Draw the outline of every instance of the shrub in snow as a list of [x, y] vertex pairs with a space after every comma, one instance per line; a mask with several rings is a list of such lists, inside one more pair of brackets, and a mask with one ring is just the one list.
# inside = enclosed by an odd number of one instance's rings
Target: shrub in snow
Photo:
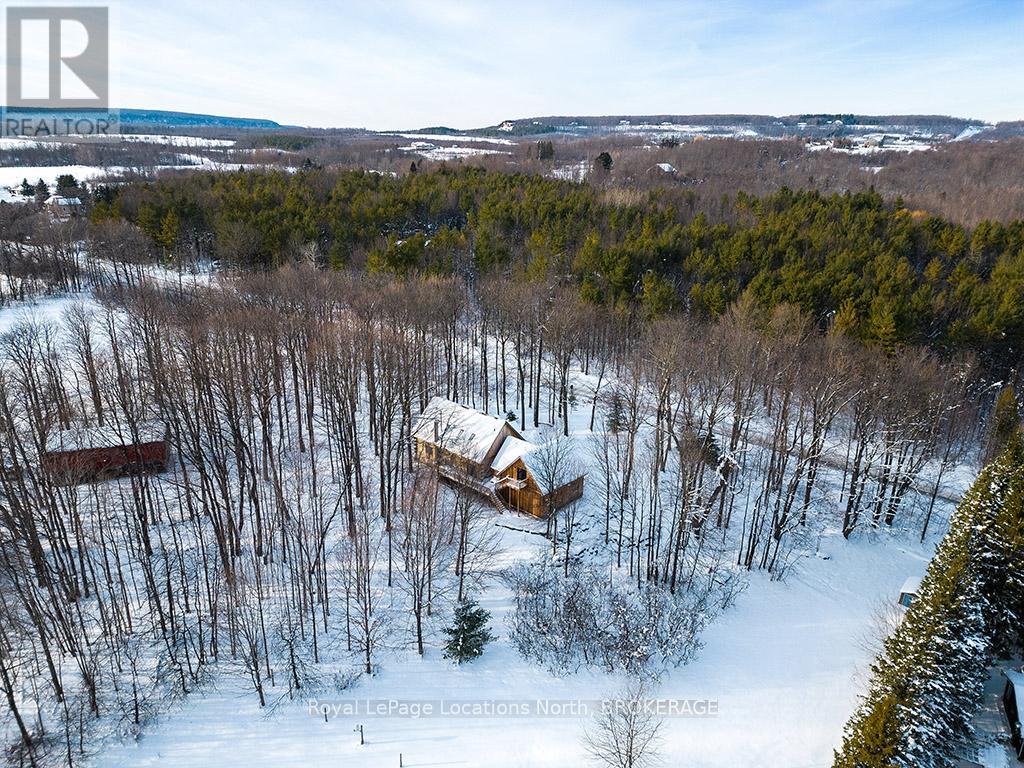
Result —
[[543, 665], [554, 673], [574, 672], [583, 666], [597, 666], [609, 672], [619, 671], [656, 676], [667, 667], [687, 663], [700, 647], [699, 634], [713, 617], [713, 601], [709, 592], [673, 594], [659, 584], [645, 583], [640, 586], [610, 579], [607, 570], [578, 564], [565, 575], [559, 565], [544, 561], [516, 565], [506, 575], [515, 596], [514, 608], [509, 619], [510, 638], [520, 654]]

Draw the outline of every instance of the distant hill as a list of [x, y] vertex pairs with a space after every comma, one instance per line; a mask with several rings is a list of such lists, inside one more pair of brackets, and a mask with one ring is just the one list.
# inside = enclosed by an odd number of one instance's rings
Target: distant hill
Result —
[[163, 125], [171, 127], [220, 127], [272, 129], [283, 127], [278, 123], [268, 119], [222, 116], [193, 113], [153, 110], [124, 109], [120, 111], [120, 120], [122, 125]]
[[[205, 114], [159, 110], [121, 109], [119, 113], [121, 127], [201, 128], [208, 127], [250, 129], [274, 129], [282, 127], [279, 123], [266, 119], [211, 115]], [[5, 109], [7, 117], [16, 118], [21, 115], [36, 115], [43, 114], [73, 119], [89, 117], [92, 113], [86, 110], [55, 110]]]
[[[781, 116], [749, 114], [699, 114], [695, 115], [661, 114], [655, 115], [549, 116], [509, 119], [497, 125], [462, 131], [466, 134], [500, 136], [526, 136], [556, 133], [580, 136], [598, 136], [613, 133], [664, 133], [773, 138], [788, 136], [819, 138], [880, 132], [911, 133], [932, 137], [955, 137], [967, 130], [987, 130], [993, 127], [979, 120], [937, 115], [859, 115], [847, 114], [812, 114]], [[452, 131], [452, 129], [435, 127], [421, 132], [439, 133]]]

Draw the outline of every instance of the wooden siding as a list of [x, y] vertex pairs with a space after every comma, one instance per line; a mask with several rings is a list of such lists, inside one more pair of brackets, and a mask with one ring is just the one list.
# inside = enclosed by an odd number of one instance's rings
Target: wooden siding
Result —
[[[518, 459], [497, 476], [499, 483], [498, 493], [509, 506], [518, 511], [540, 518], [546, 517], [549, 510], [563, 507], [581, 498], [583, 491], [584, 480], [582, 476], [558, 488], [552, 493], [548, 495], [543, 494], [539, 486], [522, 459]], [[521, 483], [523, 487], [514, 487]]]
[[62, 482], [75, 483], [152, 471], [164, 471], [167, 460], [167, 443], [161, 440], [133, 445], [82, 448], [77, 450], [47, 451], [41, 455], [41, 467], [50, 475]]
[[463, 456], [454, 453], [424, 440], [416, 439], [416, 455], [419, 462], [426, 465], [446, 464], [463, 473], [479, 479], [489, 476], [490, 472], [489, 464], [477, 463]]

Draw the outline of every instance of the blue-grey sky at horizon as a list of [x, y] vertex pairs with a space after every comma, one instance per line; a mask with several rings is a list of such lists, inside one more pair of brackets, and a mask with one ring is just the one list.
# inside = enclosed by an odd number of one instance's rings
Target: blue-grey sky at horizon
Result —
[[495, 124], [507, 118], [549, 115], [853, 112], [863, 114], [946, 114], [994, 121], [1024, 118], [1024, 2], [939, 0], [831, 0], [627, 2], [472, 2], [401, 0], [390, 2], [218, 2], [214, 0], [124, 0], [113, 7], [113, 96], [118, 106], [261, 117], [299, 125], [393, 129], [444, 125], [467, 128]]

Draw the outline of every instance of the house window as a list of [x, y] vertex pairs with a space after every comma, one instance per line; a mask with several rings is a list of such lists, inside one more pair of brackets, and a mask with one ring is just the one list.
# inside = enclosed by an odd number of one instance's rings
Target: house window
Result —
[[525, 468], [521, 468], [521, 467], [516, 469], [516, 479], [519, 481], [525, 481], [527, 477], [527, 473]]

